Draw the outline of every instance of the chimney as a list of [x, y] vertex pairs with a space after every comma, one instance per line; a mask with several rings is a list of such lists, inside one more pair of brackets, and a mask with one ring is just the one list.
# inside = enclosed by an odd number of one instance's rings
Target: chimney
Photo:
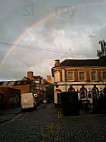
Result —
[[60, 66], [60, 60], [55, 60], [55, 67]]
[[28, 71], [27, 73], [27, 77], [30, 79], [34, 78], [33, 77], [33, 71]]

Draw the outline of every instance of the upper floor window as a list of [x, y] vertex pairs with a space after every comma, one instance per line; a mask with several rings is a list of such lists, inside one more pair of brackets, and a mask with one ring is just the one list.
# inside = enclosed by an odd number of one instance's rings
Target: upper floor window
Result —
[[104, 71], [103, 70], [102, 75], [103, 80], [106, 80], [106, 71]]
[[92, 81], [96, 81], [97, 79], [97, 72], [95, 71], [91, 71], [91, 79]]
[[79, 74], [79, 81], [85, 81], [85, 72], [84, 71], [80, 71]]
[[74, 79], [74, 71], [68, 71], [67, 74], [67, 81], [73, 81]]

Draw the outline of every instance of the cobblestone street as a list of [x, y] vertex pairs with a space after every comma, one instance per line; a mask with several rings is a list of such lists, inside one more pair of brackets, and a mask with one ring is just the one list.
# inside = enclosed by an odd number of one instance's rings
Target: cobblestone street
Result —
[[98, 114], [92, 115], [72, 116], [66, 116], [62, 118], [58, 118], [58, 109], [54, 107], [54, 104], [41, 104], [35, 111], [25, 112], [23, 112], [16, 117], [11, 121], [9, 121], [0, 125], [0, 142], [105, 142], [106, 140], [106, 115], [101, 114], [97, 115]]

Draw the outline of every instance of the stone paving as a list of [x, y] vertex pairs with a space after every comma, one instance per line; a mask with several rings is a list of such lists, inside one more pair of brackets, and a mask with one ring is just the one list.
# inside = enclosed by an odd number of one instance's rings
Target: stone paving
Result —
[[55, 108], [53, 104], [42, 104], [34, 111], [26, 112], [21, 115], [15, 119], [14, 120], [2, 125], [0, 125], [0, 142], [106, 142], [106, 115], [100, 114], [91, 115], [75, 116], [67, 116], [58, 118], [58, 108]]

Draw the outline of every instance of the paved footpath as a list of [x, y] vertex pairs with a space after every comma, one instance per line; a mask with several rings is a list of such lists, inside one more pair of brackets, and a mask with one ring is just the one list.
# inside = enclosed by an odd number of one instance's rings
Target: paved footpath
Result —
[[19, 114], [13, 119], [12, 120], [5, 123], [0, 124], [0, 142], [106, 142], [106, 115], [95, 115], [75, 116], [66, 116], [61, 118], [58, 113], [58, 109], [53, 106], [55, 105], [51, 104], [42, 104], [34, 111], [27, 112], [23, 112]]

